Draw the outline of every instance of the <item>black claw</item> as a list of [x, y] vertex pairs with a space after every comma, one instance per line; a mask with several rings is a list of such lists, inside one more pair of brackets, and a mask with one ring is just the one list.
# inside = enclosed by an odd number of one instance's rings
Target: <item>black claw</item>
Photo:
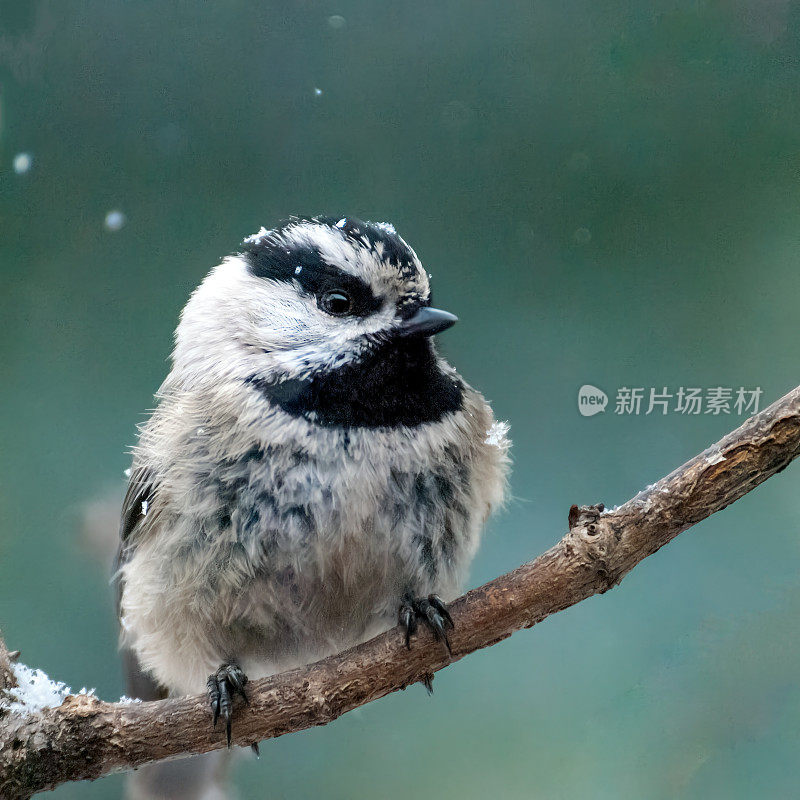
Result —
[[438, 595], [430, 594], [428, 599], [431, 604], [439, 613], [448, 627], [452, 630], [454, 627], [454, 623], [447, 607]]
[[232, 708], [232, 699], [228, 681], [223, 678], [219, 681], [220, 701], [220, 706], [221, 714], [226, 723], [229, 724], [231, 718]]
[[452, 653], [445, 627], [445, 623], [443, 618], [437, 609], [432, 605], [425, 607], [425, 620], [433, 632], [436, 640], [443, 641], [449, 654], [453, 654]]
[[213, 717], [213, 727], [216, 727], [220, 712], [220, 692], [219, 683], [215, 674], [209, 677], [207, 684], [207, 688], [208, 696], [212, 711]]
[[434, 690], [433, 683], [434, 676], [432, 673], [428, 673], [422, 678], [422, 682], [425, 687], [427, 691], [429, 696], [433, 695]]
[[232, 726], [233, 704], [234, 698], [238, 694], [249, 704], [244, 688], [248, 680], [243, 671], [235, 664], [228, 664], [220, 667], [207, 681], [208, 696], [213, 718], [213, 724], [215, 728], [220, 716], [225, 720], [227, 744], [231, 747], [232, 737]]
[[237, 668], [229, 668], [227, 671], [227, 677], [228, 681], [235, 692], [240, 694], [247, 704], [249, 705], [249, 701], [244, 690], [244, 686], [247, 681], [247, 678], [241, 670]]
[[436, 639], [443, 642], [449, 654], [453, 655], [446, 629], [454, 629], [454, 623], [444, 602], [434, 593], [425, 598], [414, 599], [410, 596], [404, 597], [400, 607], [399, 622], [404, 631], [406, 647], [410, 649], [410, 639], [417, 632], [418, 620], [422, 620], [432, 631]]
[[250, 746], [253, 753], [255, 754], [256, 758], [260, 758], [260, 751], [258, 742], [253, 742]]
[[399, 615], [399, 623], [405, 632], [405, 642], [407, 649], [410, 649], [410, 642], [412, 635], [416, 634], [417, 626], [417, 615], [412, 601], [405, 599], [401, 605]]

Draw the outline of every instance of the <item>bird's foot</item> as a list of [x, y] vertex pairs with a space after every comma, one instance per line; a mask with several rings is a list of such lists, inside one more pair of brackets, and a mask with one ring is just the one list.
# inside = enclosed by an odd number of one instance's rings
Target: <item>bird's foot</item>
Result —
[[408, 594], [404, 597], [399, 610], [399, 624], [404, 631], [406, 647], [410, 649], [410, 639], [416, 632], [420, 620], [431, 629], [436, 639], [443, 642], [450, 655], [451, 651], [447, 630], [452, 629], [454, 625], [446, 605], [437, 595], [432, 594], [425, 598], [414, 598]]
[[208, 697], [213, 716], [213, 724], [215, 728], [220, 715], [226, 723], [226, 732], [228, 748], [231, 746], [231, 724], [233, 708], [233, 702], [237, 694], [243, 698], [245, 703], [249, 704], [244, 688], [248, 681], [247, 677], [238, 665], [233, 663], [223, 665], [208, 678], [207, 685]]

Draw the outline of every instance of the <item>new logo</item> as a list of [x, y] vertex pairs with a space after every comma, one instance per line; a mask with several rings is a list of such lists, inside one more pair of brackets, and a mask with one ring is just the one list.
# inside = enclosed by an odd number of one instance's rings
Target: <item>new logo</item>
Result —
[[608, 396], [600, 389], [590, 384], [586, 384], [580, 387], [578, 394], [578, 409], [581, 415], [589, 417], [604, 411], [608, 402]]

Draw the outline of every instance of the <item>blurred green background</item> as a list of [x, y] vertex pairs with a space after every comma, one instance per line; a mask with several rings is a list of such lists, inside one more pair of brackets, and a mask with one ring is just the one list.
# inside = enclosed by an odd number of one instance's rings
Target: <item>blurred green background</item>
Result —
[[[489, 528], [470, 580], [481, 583], [536, 555], [561, 537], [571, 502], [619, 504], [740, 423], [741, 415], [614, 414], [618, 387], [761, 387], [768, 403], [799, 383], [800, 243], [800, 8], [787, 0], [664, 2], [282, 2], [155, 3], [150, 0], [85, 0], [79, 3], [0, 2], [0, 427], [0, 624], [10, 647], [52, 676], [112, 700], [123, 692], [106, 560], [136, 427], [163, 377], [177, 315], [193, 286], [243, 237], [292, 213], [350, 215], [394, 222], [432, 272], [436, 300], [463, 321], [439, 340], [449, 358], [513, 426], [513, 500]], [[235, 779], [243, 798], [705, 798], [796, 797], [800, 740], [799, 467], [795, 466], [642, 563], [621, 585], [440, 673], [432, 700], [419, 685], [368, 706], [329, 726], [264, 743], [260, 762], [242, 757]], [[59, 799], [120, 797], [121, 777], [58, 789]], [[610, 395], [607, 412], [585, 419], [577, 411], [577, 389], [588, 382]]]

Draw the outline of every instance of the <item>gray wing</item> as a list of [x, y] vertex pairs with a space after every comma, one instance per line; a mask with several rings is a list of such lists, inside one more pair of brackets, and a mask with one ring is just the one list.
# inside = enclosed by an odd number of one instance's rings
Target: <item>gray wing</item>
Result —
[[118, 602], [121, 589], [119, 572], [135, 549], [137, 543], [152, 525], [155, 513], [148, 515], [156, 496], [158, 481], [154, 470], [146, 466], [140, 466], [132, 469], [122, 507], [118, 548], [114, 566], [114, 579], [118, 586]]
[[154, 471], [144, 465], [132, 470], [127, 490], [123, 502], [119, 536], [121, 549], [125, 548], [136, 539], [135, 532], [141, 527], [147, 516], [148, 507], [152, 505], [156, 493], [157, 481]]
[[[157, 488], [157, 481], [154, 471], [146, 467], [139, 467], [132, 470], [126, 494], [123, 501], [119, 534], [119, 543], [115, 563], [114, 580], [117, 585], [117, 613], [119, 617], [122, 588], [120, 570], [135, 549], [136, 545], [149, 525], [148, 511], [154, 500]], [[161, 699], [166, 696], [166, 691], [141, 669], [136, 656], [130, 648], [123, 646], [121, 652], [128, 696], [145, 700]]]

